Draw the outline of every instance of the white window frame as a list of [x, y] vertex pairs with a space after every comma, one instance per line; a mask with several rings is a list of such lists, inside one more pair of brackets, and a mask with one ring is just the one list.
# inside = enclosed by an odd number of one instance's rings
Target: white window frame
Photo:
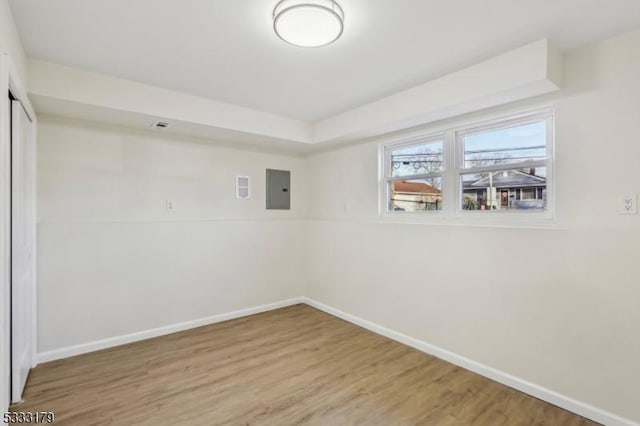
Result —
[[[554, 159], [554, 110], [550, 107], [499, 115], [479, 120], [459, 122], [431, 131], [417, 130], [403, 137], [390, 138], [379, 143], [379, 200], [379, 213], [383, 219], [420, 222], [446, 222], [465, 224], [511, 225], [523, 222], [548, 224], [554, 217], [555, 201], [555, 180], [553, 171]], [[462, 175], [485, 171], [500, 171], [526, 168], [531, 167], [546, 167], [546, 209], [542, 211], [512, 210], [478, 211], [462, 209]], [[464, 136], [476, 133], [520, 126], [546, 120], [546, 158], [542, 160], [482, 167], [464, 168]], [[443, 209], [438, 211], [423, 211], [411, 212], [390, 210], [390, 182], [394, 180], [409, 180], [435, 176], [443, 178]], [[442, 172], [396, 178], [391, 178], [391, 152], [399, 148], [414, 146], [438, 140], [444, 140], [444, 164]]]
[[[410, 216], [427, 214], [431, 217], [445, 218], [447, 215], [444, 203], [445, 197], [444, 190], [446, 186], [448, 164], [446, 159], [448, 146], [446, 135], [444, 132], [435, 132], [421, 136], [398, 140], [392, 143], [384, 144], [381, 149], [382, 155], [382, 173], [381, 186], [382, 200], [381, 211], [385, 214]], [[390, 209], [391, 191], [391, 183], [398, 181], [406, 181], [431, 178], [442, 178], [443, 209], [439, 210], [415, 211], [396, 211]], [[424, 173], [420, 174], [392, 177], [392, 151], [399, 149], [406, 148], [428, 144], [435, 142], [442, 142], [443, 146], [443, 163], [442, 170], [438, 172]]]

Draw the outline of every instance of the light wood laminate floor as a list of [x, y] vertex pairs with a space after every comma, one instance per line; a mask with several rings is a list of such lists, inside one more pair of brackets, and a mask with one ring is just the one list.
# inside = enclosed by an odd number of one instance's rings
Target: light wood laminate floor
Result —
[[291, 425], [295, 424], [328, 425], [587, 425], [595, 423], [487, 379], [304, 305], [286, 308], [45, 364], [33, 369], [26, 388], [23, 404], [12, 407], [16, 411], [54, 411], [59, 425]]

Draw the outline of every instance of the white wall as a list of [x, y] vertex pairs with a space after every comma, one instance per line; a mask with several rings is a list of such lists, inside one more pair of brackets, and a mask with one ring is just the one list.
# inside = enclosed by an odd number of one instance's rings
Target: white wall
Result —
[[311, 156], [308, 161], [310, 207], [307, 296], [338, 309], [440, 347], [586, 403], [640, 422], [640, 334], [637, 329], [640, 322], [638, 264], [640, 260], [640, 216], [617, 215], [617, 196], [629, 192], [640, 193], [640, 30], [567, 54], [565, 88], [559, 94], [516, 105], [514, 109], [550, 104], [556, 108], [556, 218], [550, 229], [401, 224], [382, 221], [378, 216], [378, 144], [366, 143]]
[[[38, 290], [38, 352], [44, 352], [274, 302], [302, 295], [304, 275], [302, 262], [304, 249], [305, 172], [302, 158], [275, 155], [217, 147], [206, 143], [73, 121], [44, 117], [39, 121], [38, 174]], [[292, 171], [292, 211], [265, 211], [265, 168], [287, 169]], [[253, 179], [251, 200], [235, 200], [235, 175], [249, 175]], [[166, 211], [166, 199], [175, 202], [175, 211]]]
[[26, 85], [27, 81], [26, 71], [27, 69], [26, 62], [26, 57], [13, 17], [8, 0], [0, 0], [0, 52], [9, 55], [12, 66], [21, 82]]

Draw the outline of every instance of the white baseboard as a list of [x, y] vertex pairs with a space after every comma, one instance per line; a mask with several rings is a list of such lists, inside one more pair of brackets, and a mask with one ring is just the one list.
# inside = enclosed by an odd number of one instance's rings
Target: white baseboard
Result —
[[109, 348], [177, 332], [238, 318], [265, 312], [297, 304], [304, 303], [304, 298], [300, 297], [258, 306], [221, 314], [214, 315], [209, 317], [193, 320], [124, 335], [57, 349], [37, 354], [37, 359], [38, 363], [42, 363], [56, 360]]
[[639, 424], [614, 414], [579, 401], [519, 378], [433, 345], [347, 313], [306, 297], [300, 297], [244, 309], [171, 325], [54, 350], [37, 354], [38, 363], [43, 363], [160, 336], [233, 319], [269, 311], [296, 304], [303, 303], [354, 324], [449, 362], [537, 398], [597, 422], [610, 426], [639, 426]]
[[638, 423], [563, 395], [535, 384], [519, 378], [433, 345], [347, 313], [304, 296], [303, 303], [371, 331], [419, 350], [476, 373], [495, 381], [562, 408], [594, 421], [610, 426], [638, 426]]

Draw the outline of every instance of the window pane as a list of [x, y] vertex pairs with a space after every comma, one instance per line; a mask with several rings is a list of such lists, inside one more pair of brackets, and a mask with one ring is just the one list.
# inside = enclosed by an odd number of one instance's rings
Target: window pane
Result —
[[535, 160], [544, 160], [546, 156], [546, 120], [514, 127], [467, 135], [464, 136], [464, 168], [483, 167], [502, 164], [516, 164], [520, 162]]
[[395, 149], [391, 151], [391, 177], [406, 176], [436, 172], [441, 172], [443, 169], [443, 141], [433, 141], [414, 146]]
[[441, 177], [427, 179], [411, 180], [390, 182], [390, 191], [391, 197], [389, 207], [390, 211], [404, 211], [413, 212], [417, 211], [438, 210], [442, 210], [442, 187], [443, 179]]
[[522, 210], [537, 211], [544, 211], [547, 206], [547, 181], [546, 168], [514, 169], [503, 171], [467, 174], [462, 175], [462, 203], [461, 207], [463, 210], [502, 211]]

